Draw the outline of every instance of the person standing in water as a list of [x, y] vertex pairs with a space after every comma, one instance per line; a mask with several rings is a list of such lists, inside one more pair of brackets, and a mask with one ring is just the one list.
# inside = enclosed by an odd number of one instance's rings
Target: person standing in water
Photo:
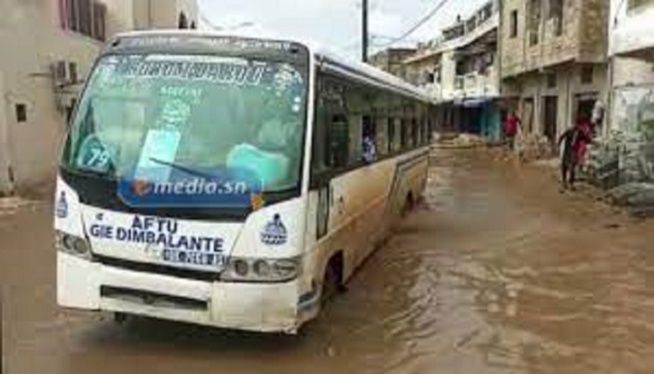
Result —
[[574, 186], [576, 174], [576, 168], [580, 163], [584, 146], [591, 141], [590, 137], [584, 128], [583, 121], [578, 121], [576, 125], [568, 129], [559, 137], [558, 142], [559, 148], [563, 143], [563, 148], [561, 158], [561, 175], [562, 191], [563, 191], [569, 188], [574, 191], [575, 187]]

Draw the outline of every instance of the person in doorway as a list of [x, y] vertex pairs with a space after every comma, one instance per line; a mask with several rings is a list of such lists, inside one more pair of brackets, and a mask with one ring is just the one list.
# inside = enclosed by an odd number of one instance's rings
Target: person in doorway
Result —
[[512, 152], [515, 148], [515, 138], [517, 135], [521, 122], [514, 110], [508, 116], [505, 123], [504, 130], [505, 138], [510, 149]]
[[580, 169], [585, 164], [586, 156], [587, 158], [588, 149], [593, 137], [593, 126], [588, 118], [585, 114], [580, 114], [577, 126], [581, 134], [577, 151], [577, 165]]
[[590, 138], [587, 133], [583, 128], [582, 121], [578, 121], [576, 125], [568, 129], [559, 137], [558, 142], [559, 148], [563, 143], [563, 148], [561, 156], [561, 174], [562, 192], [569, 188], [574, 191], [575, 187], [574, 186], [576, 174], [576, 169], [579, 164], [582, 144], [590, 142]]
[[592, 113], [591, 122], [591, 130], [593, 137], [600, 133], [603, 122], [604, 116], [604, 106], [602, 102], [598, 99], [595, 103]]

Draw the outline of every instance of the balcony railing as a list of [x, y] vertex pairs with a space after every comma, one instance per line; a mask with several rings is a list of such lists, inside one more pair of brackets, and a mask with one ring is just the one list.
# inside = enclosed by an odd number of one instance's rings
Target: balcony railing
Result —
[[487, 74], [471, 73], [465, 75], [455, 76], [454, 85], [455, 90], [464, 91], [465, 95], [470, 97], [477, 96], [481, 96], [496, 95], [499, 91], [497, 85], [496, 69], [489, 69]]

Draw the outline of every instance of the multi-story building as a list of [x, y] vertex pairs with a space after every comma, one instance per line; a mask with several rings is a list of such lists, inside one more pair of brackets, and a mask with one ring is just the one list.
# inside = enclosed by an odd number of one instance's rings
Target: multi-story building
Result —
[[593, 175], [595, 181], [606, 187], [610, 187], [620, 183], [650, 181], [654, 180], [654, 0], [611, 0], [611, 16], [608, 24], [610, 71], [609, 77], [610, 87], [609, 105], [606, 109], [609, 126], [591, 150], [590, 167], [597, 172]]
[[54, 174], [60, 143], [67, 128], [67, 122], [82, 84], [105, 40], [117, 32], [139, 29], [160, 28], [195, 28], [197, 23], [197, 6], [194, 0], [46, 0], [40, 1], [2, 0], [0, 4], [0, 46], [3, 50], [0, 59], [0, 192], [7, 193], [15, 189], [39, 185]]
[[405, 72], [403, 62], [407, 57], [416, 53], [416, 48], [389, 48], [378, 52], [371, 56], [370, 57], [368, 63], [371, 65], [401, 78], [405, 78]]
[[501, 73], [505, 94], [512, 97], [511, 110], [516, 110], [521, 118], [523, 135], [546, 138], [553, 150], [558, 135], [581, 117], [590, 117], [597, 100], [605, 102], [607, 94], [607, 39], [606, 26], [608, 22], [609, 6], [606, 0], [505, 0], [502, 5], [500, 25], [500, 39]]
[[497, 58], [497, 49], [499, 17], [499, 1], [488, 1], [479, 8], [467, 19], [458, 18], [454, 24], [443, 30], [441, 37], [419, 46], [418, 52], [404, 61], [407, 77], [409, 81], [428, 90], [439, 104], [437, 123], [443, 129], [481, 134], [492, 140], [500, 140], [500, 95], [499, 62]]
[[[609, 53], [612, 67], [610, 76], [611, 88], [611, 106], [609, 110], [611, 117], [611, 128], [631, 132], [642, 131], [644, 126], [653, 125], [654, 113], [654, 0], [611, 0], [611, 22], [609, 26]], [[654, 127], [648, 131], [654, 132]]]

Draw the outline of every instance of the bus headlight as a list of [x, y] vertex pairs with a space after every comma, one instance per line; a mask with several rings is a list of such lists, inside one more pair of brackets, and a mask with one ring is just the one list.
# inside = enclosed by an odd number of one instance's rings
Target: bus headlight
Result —
[[83, 238], [73, 235], [68, 234], [57, 230], [55, 234], [56, 238], [56, 246], [57, 250], [82, 258], [89, 260], [91, 259], [91, 253], [90, 246], [87, 240]]
[[224, 281], [241, 282], [257, 282], [264, 283], [289, 281], [298, 277], [300, 273], [300, 258], [282, 259], [253, 259], [239, 258], [231, 257], [226, 267], [219, 278]]

